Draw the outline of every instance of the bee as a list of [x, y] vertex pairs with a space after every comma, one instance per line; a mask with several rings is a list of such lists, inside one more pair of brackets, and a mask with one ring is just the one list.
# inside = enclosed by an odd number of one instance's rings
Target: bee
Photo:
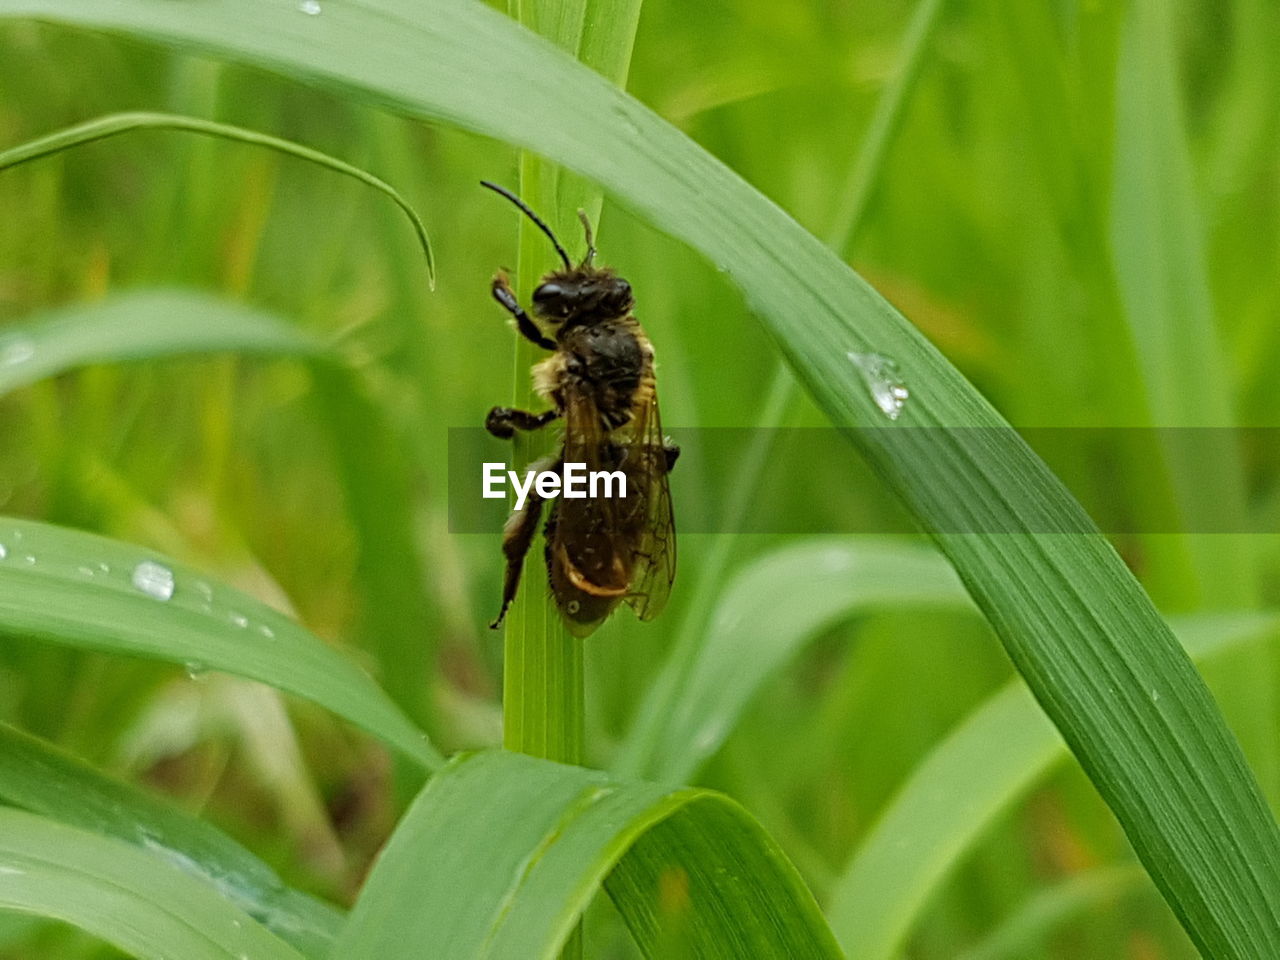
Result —
[[[514, 317], [519, 334], [552, 354], [532, 367], [534, 390], [551, 404], [541, 414], [502, 406], [491, 409], [484, 424], [490, 435], [510, 439], [516, 430], [533, 431], [563, 419], [563, 432], [557, 452], [531, 465], [531, 469], [561, 472], [565, 463], [584, 463], [587, 471], [621, 471], [625, 480], [625, 497], [554, 498], [544, 527], [545, 553], [551, 596], [572, 634], [585, 638], [624, 600], [643, 621], [654, 618], [665, 606], [676, 571], [676, 543], [668, 476], [680, 452], [662, 436], [651, 343], [632, 313], [634, 302], [631, 285], [611, 268], [594, 266], [595, 250], [591, 223], [579, 210], [586, 241], [586, 255], [576, 267], [551, 229], [514, 193], [484, 180], [482, 185], [508, 199], [549, 238], [564, 267], [544, 275], [532, 294], [532, 313], [551, 332], [549, 336], [519, 303], [503, 271], [492, 280], [492, 297]], [[525, 559], [536, 532], [544, 502], [531, 487], [525, 506], [511, 515], [504, 529], [503, 550], [506, 561], [501, 608], [491, 627], [498, 628], [516, 595]]]

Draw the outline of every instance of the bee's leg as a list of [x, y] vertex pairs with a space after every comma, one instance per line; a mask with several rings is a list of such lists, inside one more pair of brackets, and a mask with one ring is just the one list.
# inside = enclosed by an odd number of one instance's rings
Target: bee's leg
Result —
[[542, 428], [557, 418], [561, 414], [553, 409], [537, 414], [527, 411], [505, 407], [493, 407], [486, 418], [485, 427], [490, 434], [501, 439], [510, 439], [516, 429], [528, 432]]
[[556, 350], [556, 343], [542, 334], [529, 316], [520, 305], [510, 287], [508, 278], [504, 273], [500, 273], [492, 280], [492, 294], [495, 300], [515, 317], [519, 331], [524, 337], [543, 349]]
[[681, 451], [680, 446], [668, 442], [664, 444], [663, 450], [665, 458], [665, 462], [666, 472], [670, 473], [676, 463]]
[[[519, 587], [524, 561], [536, 533], [542, 510], [543, 500], [531, 485], [524, 507], [512, 514], [504, 527], [503, 552], [506, 559], [502, 600], [499, 614], [490, 624], [490, 629], [497, 629], [502, 623]], [[560, 470], [560, 463], [547, 458], [530, 465], [530, 470]]]

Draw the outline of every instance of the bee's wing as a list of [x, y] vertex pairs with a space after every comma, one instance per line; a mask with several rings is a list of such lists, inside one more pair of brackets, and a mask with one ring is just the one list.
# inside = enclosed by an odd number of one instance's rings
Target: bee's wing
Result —
[[[563, 496], [556, 501], [554, 521], [548, 532], [548, 553], [553, 596], [572, 633], [586, 637], [603, 621], [630, 589], [633, 568], [632, 547], [633, 536], [626, 535], [626, 519], [632, 508], [632, 499], [620, 500], [608, 497], [569, 498]], [[580, 384], [570, 382], [561, 386], [564, 413], [563, 462], [584, 464], [588, 472], [618, 470], [618, 448], [614, 445], [592, 394]]]
[[651, 388], [650, 399], [627, 426], [630, 430], [628, 484], [636, 484], [638, 499], [631, 509], [641, 511], [638, 520], [638, 535], [633, 546], [634, 567], [626, 600], [641, 620], [651, 620], [665, 607], [676, 572], [676, 538], [668, 477], [669, 471], [656, 394]]

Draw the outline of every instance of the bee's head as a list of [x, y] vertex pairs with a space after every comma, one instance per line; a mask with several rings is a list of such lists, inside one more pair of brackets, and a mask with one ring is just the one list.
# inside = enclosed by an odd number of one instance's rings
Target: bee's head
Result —
[[631, 310], [634, 303], [630, 283], [610, 271], [586, 267], [548, 275], [532, 294], [534, 309], [540, 318], [555, 326], [567, 322], [586, 323], [623, 316]]

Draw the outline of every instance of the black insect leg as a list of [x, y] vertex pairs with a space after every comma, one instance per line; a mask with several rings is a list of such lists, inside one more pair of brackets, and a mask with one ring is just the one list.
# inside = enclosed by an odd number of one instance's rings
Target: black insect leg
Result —
[[667, 474], [671, 472], [680, 454], [681, 450], [679, 446], [668, 442], [663, 447], [665, 459], [665, 466]]
[[[490, 624], [490, 629], [498, 629], [516, 595], [520, 582], [524, 561], [536, 533], [542, 510], [543, 500], [537, 493], [535, 487], [531, 486], [524, 506], [512, 514], [504, 527], [503, 550], [507, 562], [505, 570], [501, 609], [497, 617]], [[546, 458], [530, 465], [530, 470], [537, 471], [547, 470], [558, 471], [561, 466], [560, 462]]]
[[518, 331], [527, 339], [536, 345], [547, 350], [556, 350], [556, 343], [543, 335], [526, 312], [520, 305], [510, 287], [508, 277], [500, 272], [492, 281], [492, 294], [495, 300], [516, 318]]
[[538, 414], [527, 411], [505, 407], [494, 407], [488, 413], [485, 424], [486, 430], [492, 435], [501, 439], [510, 439], [516, 429], [528, 432], [542, 428], [557, 418], [560, 414], [554, 409]]

